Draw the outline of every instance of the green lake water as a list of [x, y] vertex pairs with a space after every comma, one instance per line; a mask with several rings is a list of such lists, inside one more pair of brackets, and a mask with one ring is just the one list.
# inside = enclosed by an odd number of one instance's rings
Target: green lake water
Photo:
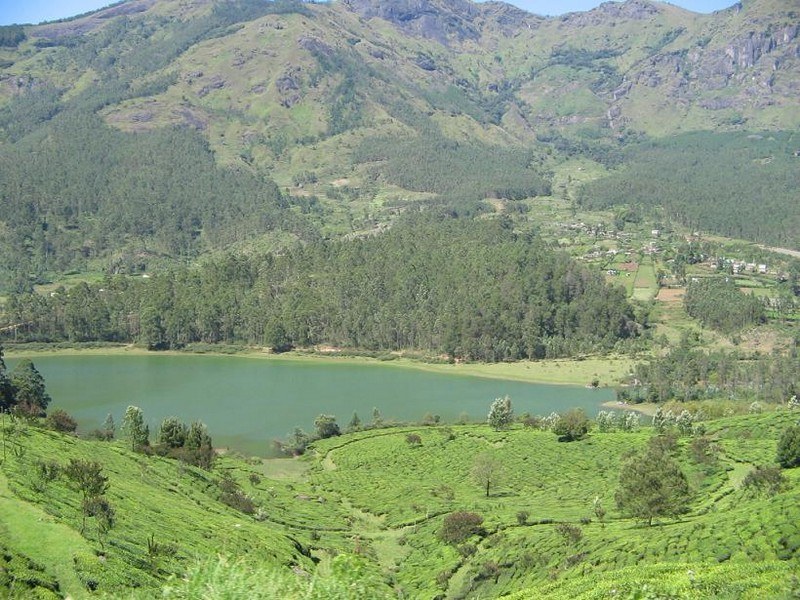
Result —
[[[36, 356], [33, 362], [46, 379], [47, 388], [53, 400], [49, 408], [62, 408], [74, 416], [84, 432], [98, 427], [110, 412], [119, 426], [127, 405], [140, 406], [153, 434], [164, 417], [175, 416], [184, 421], [201, 420], [207, 424], [215, 445], [255, 455], [268, 455], [271, 440], [288, 435], [296, 425], [311, 432], [315, 417], [321, 413], [335, 415], [343, 428], [356, 410], [363, 423], [371, 421], [373, 406], [379, 408], [385, 420], [418, 421], [427, 413], [440, 415], [444, 422], [453, 422], [464, 412], [477, 421], [485, 419], [492, 399], [509, 394], [516, 413], [547, 414], [581, 406], [593, 417], [603, 402], [614, 398], [611, 390], [593, 390], [580, 387], [534, 384], [427, 372], [385, 364], [287, 361], [218, 356]], [[6, 363], [10, 370], [17, 361], [9, 358]]]

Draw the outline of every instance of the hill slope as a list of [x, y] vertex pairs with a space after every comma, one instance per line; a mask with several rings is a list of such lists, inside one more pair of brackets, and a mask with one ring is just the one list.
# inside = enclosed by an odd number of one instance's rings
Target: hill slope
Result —
[[[441, 197], [461, 207], [487, 198], [547, 195], [551, 168], [575, 156], [588, 157], [608, 169], [625, 159], [621, 149], [644, 136], [666, 136], [692, 130], [796, 129], [796, 98], [800, 89], [797, 6], [775, 0], [753, 0], [705, 17], [665, 4], [631, 0], [557, 18], [541, 18], [497, 2], [421, 2], [353, 0], [309, 5], [291, 0], [203, 2], [132, 0], [76, 19], [0, 30], [0, 160], [2, 224], [11, 243], [0, 244], [0, 267], [21, 283], [70, 269], [133, 270], [222, 248], [280, 246], [295, 240], [365, 231], [390, 220], [405, 205]], [[464, 162], [481, 186], [462, 183]], [[198, 173], [211, 173], [222, 183], [216, 186]]]
[[[661, 597], [778, 597], [792, 593], [800, 546], [798, 523], [798, 472], [787, 468], [783, 490], [770, 495], [741, 485], [753, 466], [773, 463], [777, 437], [796, 417], [787, 411], [706, 422], [710, 454], [698, 453], [696, 438], [682, 438], [670, 454], [687, 476], [692, 494], [688, 513], [676, 519], [661, 519], [651, 528], [621, 514], [613, 504], [623, 462], [645, 448], [651, 432], [593, 432], [584, 440], [564, 444], [552, 432], [518, 427], [496, 433], [484, 425], [369, 430], [317, 442], [304, 459], [247, 462], [233, 457], [220, 458], [212, 474], [170, 460], [131, 453], [121, 442], [88, 442], [31, 427], [6, 426], [8, 453], [0, 471], [0, 530], [5, 548], [0, 590], [16, 578], [17, 591], [38, 587], [40, 592], [81, 597], [94, 590], [123, 596], [136, 590], [146, 597], [171, 574], [190, 570], [195, 581], [172, 580], [170, 597], [191, 597], [189, 590], [212, 580], [220, 591], [256, 581], [298, 590], [320, 576], [333, 587], [316, 586], [318, 597], [326, 590], [360, 589], [354, 597], [494, 597], [515, 592], [520, 597], [604, 597], [614, 589], [621, 594], [653, 593]], [[82, 536], [80, 498], [63, 476], [43, 478], [41, 464], [66, 464], [70, 459], [99, 460], [110, 483], [107, 496], [117, 515], [114, 526], [103, 533], [90, 516]], [[441, 533], [446, 514], [467, 510], [483, 517], [482, 526], [461, 541], [446, 543]], [[478, 457], [489, 453], [503, 465], [488, 494], [471, 476]], [[248, 516], [222, 502], [224, 488], [252, 501], [255, 510]], [[328, 574], [312, 564], [343, 552]]]

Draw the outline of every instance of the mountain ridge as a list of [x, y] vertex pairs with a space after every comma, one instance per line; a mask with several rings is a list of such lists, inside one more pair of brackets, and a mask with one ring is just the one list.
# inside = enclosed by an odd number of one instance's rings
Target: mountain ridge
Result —
[[[78, 247], [106, 248], [121, 244], [97, 236], [77, 205], [62, 216], [63, 196], [104, 196], [99, 187], [71, 194], [29, 185], [46, 174], [21, 173], [25, 145], [36, 151], [36, 135], [62, 145], [54, 154], [61, 162], [74, 152], [59, 123], [77, 115], [97, 129], [89, 138], [108, 139], [103, 126], [139, 138], [175, 129], [202, 138], [217, 166], [278, 187], [284, 196], [277, 204], [313, 223], [291, 231], [315, 229], [327, 237], [386, 224], [402, 205], [428, 201], [448, 189], [460, 212], [480, 198], [462, 189], [458, 199], [451, 194], [458, 186], [398, 176], [400, 165], [411, 166], [396, 150], [403, 147], [442, 175], [462, 151], [479, 165], [496, 165], [503, 152], [527, 153], [527, 166], [515, 159], [513, 181], [538, 180], [578, 155], [596, 163], [598, 174], [615, 166], [629, 144], [696, 131], [793, 130], [798, 126], [796, 99], [800, 94], [800, 29], [794, 3], [755, 0], [709, 15], [698, 15], [671, 5], [640, 0], [603, 4], [592, 11], [544, 18], [499, 2], [397, 0], [390, 3], [361, 0], [314, 4], [292, 1], [131, 0], [73, 20], [1, 32], [8, 43], [0, 49], [0, 152], [12, 166], [1, 174], [23, 191], [2, 198], [24, 216], [23, 202], [39, 203], [63, 237], [76, 237], [71, 253], [86, 253]], [[186, 217], [192, 255], [215, 247], [202, 220]], [[501, 172], [485, 172], [486, 190], [517, 196], [526, 185], [509, 190]], [[175, 247], [187, 248], [186, 240], [159, 250], [172, 255]], [[21, 217], [34, 236], [32, 217]], [[286, 222], [272, 213], [263, 222]], [[148, 235], [160, 226], [138, 227]], [[93, 173], [89, 181], [103, 180], [103, 173]]]

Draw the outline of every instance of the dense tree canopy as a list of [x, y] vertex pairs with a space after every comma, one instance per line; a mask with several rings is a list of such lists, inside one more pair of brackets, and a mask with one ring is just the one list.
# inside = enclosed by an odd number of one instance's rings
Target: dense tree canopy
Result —
[[707, 278], [692, 282], [688, 285], [684, 300], [684, 304], [689, 315], [699, 320], [705, 326], [727, 334], [732, 334], [746, 327], [761, 323], [766, 319], [763, 301], [753, 295], [744, 293], [731, 281]]
[[620, 473], [620, 483], [615, 498], [618, 507], [622, 513], [652, 524], [653, 519], [659, 517], [673, 517], [687, 512], [690, 497], [688, 481], [678, 465], [665, 449], [665, 445], [658, 443], [659, 437], [652, 439], [645, 454], [632, 456], [623, 466]]
[[95, 285], [82, 284], [46, 297], [30, 294], [11, 296], [6, 309], [13, 323], [23, 323], [16, 335], [33, 340], [95, 340], [139, 342], [153, 348], [178, 348], [192, 342], [234, 342], [271, 346], [277, 349], [326, 343], [342, 347], [376, 350], [417, 349], [472, 359], [491, 361], [564, 356], [580, 352], [608, 350], [637, 335], [638, 328], [622, 289], [609, 286], [603, 279], [563, 254], [552, 252], [536, 237], [515, 234], [504, 220], [464, 220], [413, 214], [384, 234], [343, 242], [316, 243], [298, 247], [281, 255], [223, 257], [194, 268], [180, 269], [144, 280], [117, 276]]
[[604, 208], [615, 205], [626, 204], [651, 210], [658, 208], [670, 219], [677, 219], [694, 230], [714, 231], [730, 237], [750, 239], [788, 247], [800, 248], [800, 214], [797, 210], [796, 190], [800, 187], [800, 171], [792, 134], [771, 132], [767, 134], [740, 132], [724, 133], [696, 132], [634, 145], [628, 150], [624, 166], [607, 177], [585, 185], [580, 196], [580, 202], [588, 208]]

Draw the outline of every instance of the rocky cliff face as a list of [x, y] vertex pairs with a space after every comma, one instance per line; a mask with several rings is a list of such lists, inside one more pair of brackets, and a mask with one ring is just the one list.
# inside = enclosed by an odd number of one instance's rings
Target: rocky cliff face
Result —
[[[797, 128], [797, 99], [800, 95], [800, 0], [751, 0], [711, 15], [698, 15], [655, 0], [608, 1], [592, 11], [551, 18], [536, 16], [502, 2], [475, 3], [470, 0], [340, 0], [326, 4], [297, 4], [291, 9], [250, 16], [251, 4], [202, 0], [132, 0], [76, 20], [27, 28], [28, 41], [16, 50], [0, 48], [0, 106], [44, 89], [65, 98], [78, 95], [92, 82], [106, 77], [112, 87], [125, 80], [125, 92], [115, 89], [101, 115], [117, 127], [135, 131], [172, 125], [241, 133], [238, 139], [210, 140], [232, 162], [251, 155], [252, 140], [269, 140], [275, 150], [253, 155], [266, 164], [282, 158], [284, 149], [329, 139], [336, 155], [341, 133], [361, 129], [366, 136], [387, 127], [417, 127], [407, 108], [451, 124], [449, 132], [461, 140], [476, 136], [499, 143], [533, 144], [545, 137], [612, 139], [640, 133], [665, 136], [685, 129]], [[242, 10], [246, 12], [204, 31], [201, 26], [214, 12]], [[170, 60], [146, 50], [159, 43]]]

